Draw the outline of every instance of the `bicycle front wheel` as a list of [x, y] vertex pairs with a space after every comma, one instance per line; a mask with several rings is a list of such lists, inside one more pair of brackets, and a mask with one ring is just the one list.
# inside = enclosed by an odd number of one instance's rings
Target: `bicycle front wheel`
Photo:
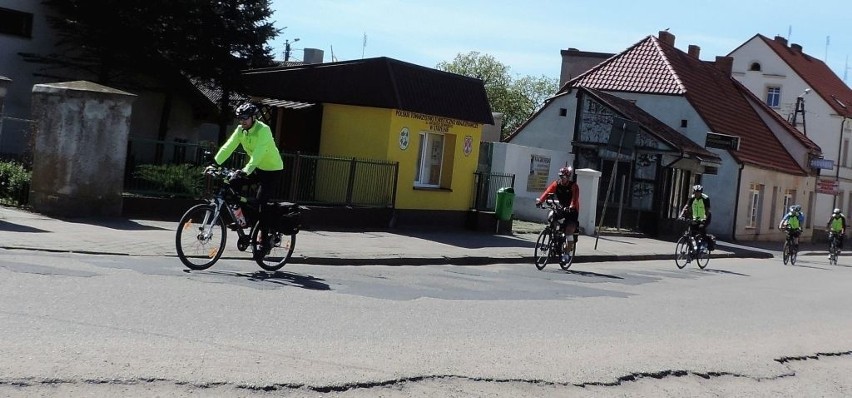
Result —
[[575, 257], [577, 245], [576, 240], [575, 240], [571, 251], [568, 253], [567, 260], [566, 262], [566, 258], [564, 258], [560, 259], [560, 267], [564, 270], [568, 270], [572, 264]]
[[790, 257], [790, 247], [789, 242], [785, 242], [782, 250], [782, 254], [783, 264], [786, 265], [788, 264]]
[[253, 257], [257, 264], [263, 269], [267, 271], [276, 271], [282, 268], [290, 259], [294, 250], [296, 242], [296, 234], [284, 234], [268, 227], [265, 234], [261, 234], [262, 230], [261, 222], [259, 220], [252, 229], [250, 235], [250, 239]]
[[675, 255], [675, 260], [676, 264], [679, 269], [683, 269], [690, 260], [691, 262], [690, 254], [689, 241], [689, 237], [685, 236], [681, 236], [676, 244]]
[[544, 269], [550, 259], [553, 246], [553, 239], [552, 232], [548, 227], [540, 233], [536, 243], [534, 254], [535, 264], [538, 270]]
[[193, 270], [202, 270], [211, 267], [221, 256], [225, 248], [227, 236], [224, 222], [221, 217], [214, 218], [216, 206], [208, 204], [199, 204], [189, 209], [180, 219], [176, 232], [176, 247], [177, 255], [185, 266]]
[[836, 241], [833, 237], [830, 244], [829, 252], [830, 256], [829, 260], [831, 265], [836, 265], [837, 263], [837, 246]]

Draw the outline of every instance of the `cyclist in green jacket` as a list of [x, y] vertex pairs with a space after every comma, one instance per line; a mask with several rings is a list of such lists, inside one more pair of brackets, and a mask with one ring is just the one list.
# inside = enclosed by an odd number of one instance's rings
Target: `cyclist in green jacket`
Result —
[[274, 192], [283, 175], [283, 161], [274, 140], [270, 127], [256, 118], [259, 109], [251, 103], [246, 103], [236, 108], [236, 115], [240, 123], [229, 138], [222, 146], [214, 157], [216, 164], [220, 165], [228, 159], [239, 144], [249, 157], [247, 164], [232, 178], [231, 183], [238, 191], [243, 185], [252, 184], [257, 184], [256, 200], [259, 206], [265, 203]]
[[703, 238], [707, 236], [706, 229], [711, 220], [711, 209], [709, 196], [703, 193], [703, 185], [693, 185], [693, 194], [684, 206], [680, 214], [680, 218], [688, 218], [690, 221], [690, 235], [697, 238]]
[[844, 215], [839, 208], [835, 208], [826, 226], [829, 230], [834, 235], [837, 240], [838, 255], [841, 248], [845, 237], [846, 225], [846, 219]]
[[779, 229], [784, 229], [788, 235], [793, 238], [793, 243], [795, 248], [798, 249], [799, 237], [802, 231], [804, 222], [804, 216], [801, 205], [797, 204], [790, 206], [789, 211], [784, 215], [779, 224]]

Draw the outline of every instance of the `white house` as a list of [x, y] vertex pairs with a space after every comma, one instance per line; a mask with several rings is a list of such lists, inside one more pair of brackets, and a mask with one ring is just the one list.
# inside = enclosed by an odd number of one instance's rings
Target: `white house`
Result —
[[[602, 170], [598, 208], [607, 200], [607, 218], [619, 210], [635, 213], [632, 221], [640, 228], [654, 226], [652, 233], [670, 233], [691, 184], [701, 183], [711, 198], [713, 217], [709, 230], [720, 236], [738, 239], [779, 239], [783, 236], [776, 228], [785, 200], [784, 193], [793, 190], [810, 200], [804, 208], [812, 209], [815, 174], [808, 166], [811, 159], [821, 155], [819, 147], [793, 128], [731, 77], [732, 58], [717, 57], [715, 62], [701, 61], [698, 46], [689, 46], [688, 54], [674, 47], [675, 36], [668, 32], [660, 32], [659, 37], [650, 36], [567, 82], [551, 102], [511, 136], [508, 142], [540, 148], [565, 148], [575, 155], [575, 167]], [[610, 140], [620, 124], [635, 131], [634, 152], [617, 158]], [[611, 189], [608, 184], [614, 169], [616, 173]]]
[[[852, 90], [822, 61], [804, 52], [800, 44], [789, 44], [785, 38], [776, 35], [773, 39], [758, 34], [748, 40], [729, 54], [734, 60], [732, 70], [733, 76], [783, 118], [794, 123], [797, 129], [825, 150], [823, 160], [816, 163], [824, 167], [820, 174], [813, 217], [806, 225], [822, 229], [833, 208], [840, 208], [848, 215], [852, 210], [852, 160], [849, 155], [849, 147], [852, 136]], [[783, 193], [792, 202], [803, 202], [812, 192], [806, 193], [789, 186]]]

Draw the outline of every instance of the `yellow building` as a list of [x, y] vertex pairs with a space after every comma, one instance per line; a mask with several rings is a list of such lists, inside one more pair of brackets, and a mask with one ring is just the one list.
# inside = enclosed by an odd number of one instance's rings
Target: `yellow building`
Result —
[[[483, 125], [494, 123], [482, 81], [471, 78], [382, 57], [362, 60], [251, 71], [244, 75], [250, 94], [270, 106], [273, 129], [282, 150], [315, 153], [320, 155], [391, 161], [398, 164], [393, 201], [398, 219], [415, 223], [463, 223], [471, 205]], [[317, 168], [317, 180], [334, 179], [334, 169]]]

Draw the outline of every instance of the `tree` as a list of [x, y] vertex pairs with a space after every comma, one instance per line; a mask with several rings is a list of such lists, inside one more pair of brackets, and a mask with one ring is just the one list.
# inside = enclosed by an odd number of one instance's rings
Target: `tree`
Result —
[[481, 79], [485, 87], [486, 93], [493, 111], [503, 113], [504, 117], [501, 132], [501, 138], [505, 138], [527, 120], [535, 112], [544, 105], [544, 101], [558, 90], [558, 83], [556, 79], [543, 76], [523, 76], [513, 80], [509, 67], [496, 60], [493, 56], [473, 51], [465, 54], [458, 54], [452, 62], [440, 62], [436, 68], [444, 71]]
[[[269, 20], [272, 14], [270, 7], [271, 0], [43, 0], [45, 4], [56, 14], [48, 20], [59, 36], [55, 54], [21, 54], [29, 61], [43, 63], [52, 73], [88, 76], [97, 83], [128, 89], [143, 88], [163, 92], [166, 96], [159, 135], [163, 140], [167, 129], [168, 109], [176, 82], [185, 84], [187, 77], [212, 82], [221, 90], [225, 99], [243, 90], [239, 83], [240, 70], [271, 65], [273, 60], [271, 48], [266, 43], [280, 33]], [[220, 115], [231, 115], [230, 105], [225, 100], [220, 105]], [[220, 130], [230, 120], [221, 119]]]

